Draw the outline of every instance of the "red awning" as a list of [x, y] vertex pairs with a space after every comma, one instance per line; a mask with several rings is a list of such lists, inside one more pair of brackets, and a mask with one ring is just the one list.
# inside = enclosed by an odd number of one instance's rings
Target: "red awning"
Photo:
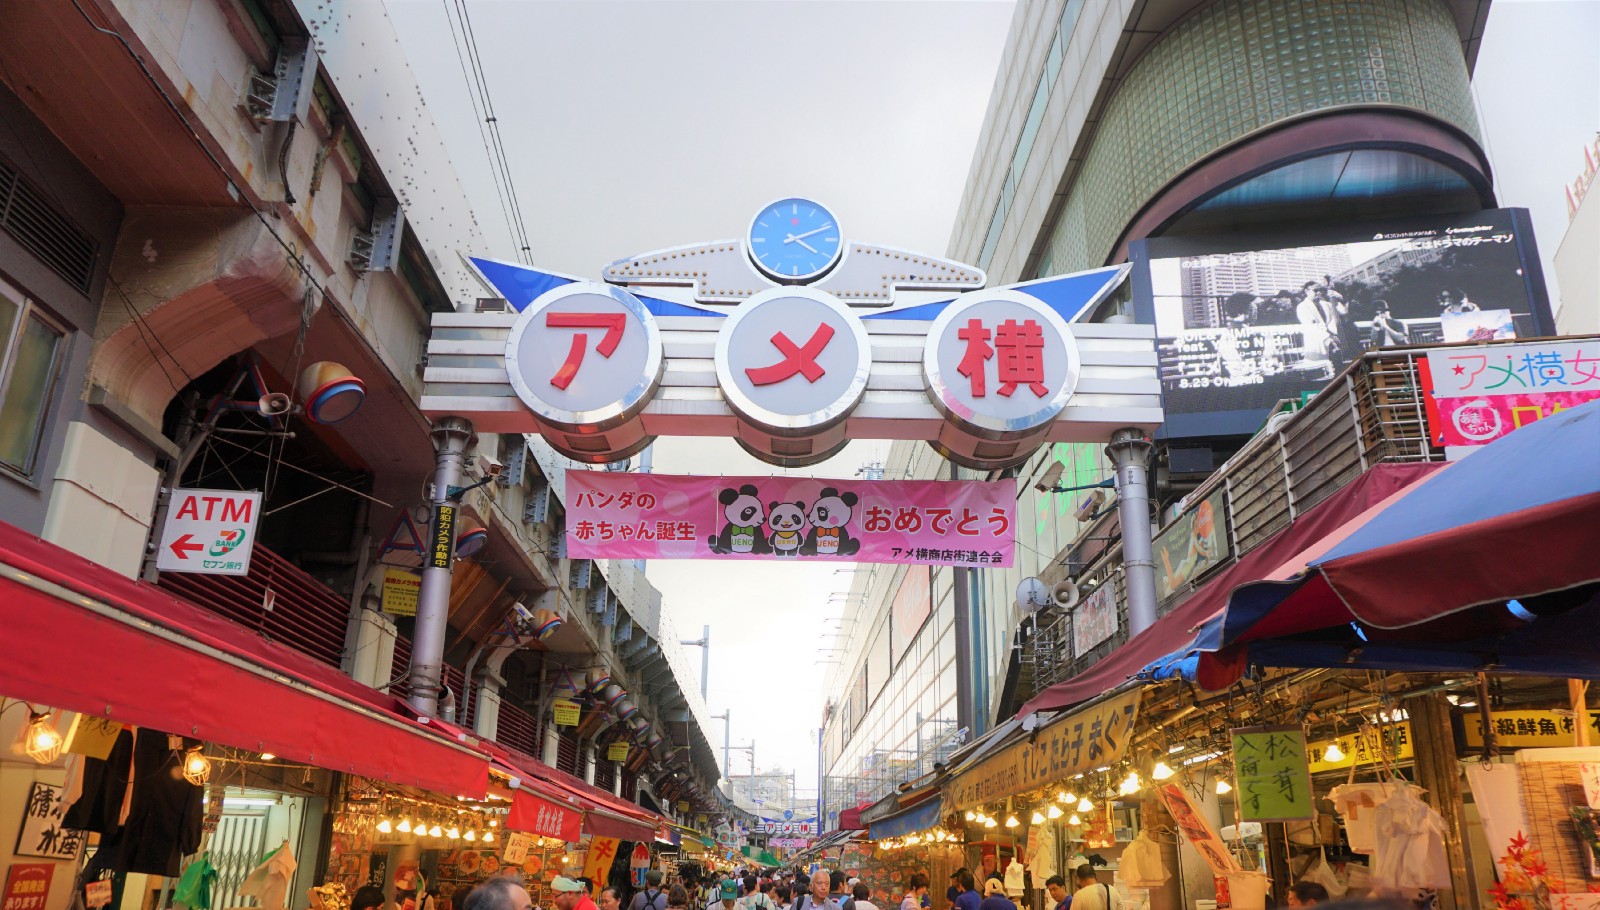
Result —
[[1442, 467], [1434, 463], [1383, 463], [1373, 467], [1317, 505], [1303, 513], [1287, 527], [1221, 571], [1149, 627], [1083, 673], [1047, 688], [1021, 707], [1018, 717], [1038, 711], [1067, 708], [1120, 686], [1151, 663], [1188, 644], [1197, 626], [1226, 608], [1230, 593], [1237, 587], [1266, 578], [1291, 558], [1385, 499]]
[[519, 788], [513, 795], [510, 810], [505, 824], [508, 830], [525, 832], [543, 837], [552, 837], [567, 842], [577, 841], [581, 832], [583, 811], [573, 806], [549, 800]]
[[0, 694], [246, 749], [271, 752], [289, 760], [451, 795], [483, 797], [488, 787], [488, 756], [449, 732], [436, 733], [402, 703], [300, 653], [154, 587], [137, 582], [0, 521], [0, 628], [6, 632], [7, 658], [0, 662]]
[[550, 795], [556, 799], [575, 802], [584, 809], [582, 831], [593, 835], [638, 841], [653, 840], [656, 832], [666, 819], [522, 753], [497, 746], [488, 746], [497, 753], [504, 753], [501, 762], [520, 771], [525, 786], [533, 791]]

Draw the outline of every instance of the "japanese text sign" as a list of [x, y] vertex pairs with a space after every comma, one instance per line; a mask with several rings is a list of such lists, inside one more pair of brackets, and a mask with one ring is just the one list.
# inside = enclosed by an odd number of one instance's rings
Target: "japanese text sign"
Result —
[[[1379, 763], [1386, 759], [1390, 762], [1410, 761], [1414, 753], [1409, 722], [1403, 722], [1378, 728], [1365, 727], [1357, 732], [1347, 733], [1332, 739], [1315, 741], [1307, 745], [1308, 768], [1313, 773]], [[1331, 761], [1325, 757], [1328, 749], [1336, 743], [1343, 755], [1338, 761]]]
[[566, 699], [557, 699], [551, 702], [553, 723], [558, 726], [576, 726], [580, 723], [581, 709], [579, 703]]
[[384, 569], [381, 604], [382, 612], [394, 615], [415, 616], [417, 611], [421, 580], [419, 575], [405, 569], [389, 567]]
[[1240, 867], [1217, 833], [1197, 808], [1182, 785], [1175, 781], [1158, 784], [1155, 789], [1183, 837], [1197, 850], [1215, 875], [1239, 871]]
[[1097, 588], [1077, 605], [1072, 614], [1072, 624], [1074, 655], [1081, 656], [1100, 643], [1111, 637], [1118, 629], [1117, 601], [1115, 593], [1115, 585], [1108, 582]]
[[1049, 722], [1032, 736], [959, 771], [946, 789], [946, 805], [950, 811], [958, 811], [1053, 785], [1076, 774], [1116, 763], [1125, 754], [1136, 717], [1140, 693], [1136, 689]]
[[0, 908], [7, 910], [45, 910], [51, 882], [55, 867], [55, 863], [27, 863], [8, 866], [3, 892], [0, 890]]
[[1430, 439], [1434, 444], [1447, 447], [1483, 445], [1529, 423], [1600, 396], [1600, 343], [1589, 341], [1550, 341], [1436, 350], [1426, 354], [1424, 382]]
[[627, 761], [629, 752], [629, 744], [626, 742], [614, 742], [609, 745], [607, 749], [606, 758], [609, 761]]
[[773, 288], [750, 297], [729, 316], [718, 335], [715, 358], [718, 382], [731, 408], [743, 419], [768, 431], [788, 434], [822, 430], [840, 421], [858, 404], [865, 391], [872, 361], [870, 341], [859, 317], [837, 299], [802, 287]]
[[[1544, 710], [1511, 710], [1507, 711], [1492, 711], [1490, 717], [1495, 732], [1496, 744], [1502, 748], [1532, 748], [1573, 746], [1575, 742], [1574, 717]], [[1482, 723], [1478, 714], [1473, 712], [1463, 717], [1464, 742], [1471, 747], [1477, 748], [1483, 745]], [[1600, 741], [1600, 711], [1591, 710], [1587, 716], [1591, 742]]]
[[568, 506], [567, 543], [569, 556], [588, 559], [754, 558], [835, 559], [860, 562], [1007, 567], [1014, 561], [1015, 482], [844, 481], [789, 476], [703, 477], [571, 471], [567, 475]]
[[613, 863], [616, 859], [619, 843], [617, 838], [597, 836], [592, 838], [585, 856], [583, 875], [591, 882], [590, 891], [592, 897], [598, 896], [600, 888], [604, 887], [608, 881]]
[[506, 837], [501, 858], [503, 863], [507, 865], [522, 865], [527, 859], [532, 842], [531, 838], [526, 834], [518, 832], [512, 832]]
[[64, 828], [62, 824], [65, 810], [61, 800], [63, 788], [34, 780], [29, 791], [15, 852], [17, 856], [40, 857], [54, 859], [74, 859], [84, 842], [84, 831]]
[[173, 490], [157, 553], [157, 570], [206, 574], [247, 575], [260, 508], [261, 493], [178, 488]]
[[430, 526], [429, 551], [425, 565], [429, 568], [450, 569], [452, 564], [456, 526], [456, 515], [457, 507], [449, 504], [439, 504], [434, 507], [433, 516]]
[[1233, 729], [1231, 735], [1240, 821], [1276, 822], [1311, 819], [1315, 814], [1304, 730], [1297, 726], [1259, 726]]
[[961, 427], [979, 433], [1025, 434], [1046, 426], [1065, 406], [1077, 386], [1080, 370], [1079, 348], [1061, 316], [1037, 299], [1021, 292], [999, 289], [965, 293], [944, 310], [931, 326], [923, 360], [925, 381], [936, 408]]
[[560, 840], [569, 843], [579, 841], [582, 819], [580, 810], [558, 804], [519, 790], [513, 796], [512, 804], [505, 823], [507, 829]]

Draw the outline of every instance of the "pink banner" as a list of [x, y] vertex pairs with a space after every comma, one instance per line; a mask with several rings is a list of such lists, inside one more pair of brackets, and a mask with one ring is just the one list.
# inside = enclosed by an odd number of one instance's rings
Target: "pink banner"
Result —
[[1505, 435], [1523, 426], [1558, 412], [1600, 397], [1600, 389], [1587, 391], [1530, 392], [1469, 398], [1461, 397], [1436, 399], [1440, 419], [1435, 424], [1436, 444], [1447, 446], [1472, 446], [1481, 445]]
[[1014, 479], [992, 482], [872, 481], [775, 476], [709, 477], [567, 471], [567, 555], [595, 559], [822, 559], [855, 562], [1009, 567], [1013, 563], [1016, 494]]

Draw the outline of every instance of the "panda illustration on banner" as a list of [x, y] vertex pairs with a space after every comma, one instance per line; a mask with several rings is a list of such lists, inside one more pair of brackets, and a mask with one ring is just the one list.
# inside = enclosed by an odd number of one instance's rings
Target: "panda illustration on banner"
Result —
[[718, 555], [771, 555], [784, 558], [803, 557], [852, 557], [860, 550], [860, 540], [848, 531], [860, 498], [854, 493], [840, 491], [832, 487], [824, 488], [809, 506], [803, 501], [784, 502], [780, 501], [763, 502], [759, 489], [752, 483], [735, 488], [724, 488], [718, 495], [722, 528], [707, 540], [711, 552]]

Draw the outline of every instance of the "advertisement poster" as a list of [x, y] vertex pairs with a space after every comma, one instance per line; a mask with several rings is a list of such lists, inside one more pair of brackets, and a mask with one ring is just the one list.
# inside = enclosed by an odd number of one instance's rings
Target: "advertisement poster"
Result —
[[[1327, 234], [1306, 235], [1318, 242], [1214, 252], [1174, 237], [1150, 242], [1147, 254], [1151, 319], [1155, 323], [1165, 408], [1170, 415], [1240, 412], [1237, 431], [1249, 432], [1277, 401], [1320, 389], [1364, 351], [1445, 341], [1538, 335], [1548, 318], [1548, 305], [1528, 287], [1514, 210], [1489, 210], [1421, 224], [1414, 222], [1352, 226], [1347, 237], [1329, 242]], [[1195, 435], [1206, 423], [1169, 420], [1168, 431], [1173, 436]]]
[[7, 870], [3, 891], [0, 891], [0, 906], [7, 910], [44, 910], [56, 863], [26, 863], [10, 865]]
[[1316, 813], [1310, 778], [1304, 729], [1298, 726], [1257, 726], [1230, 730], [1234, 760], [1236, 800], [1241, 821], [1274, 822], [1312, 819]]
[[84, 842], [86, 832], [61, 827], [65, 809], [61, 800], [63, 788], [34, 780], [31, 784], [14, 853], [18, 856], [58, 859], [74, 859]]
[[1156, 790], [1174, 821], [1180, 833], [1198, 851], [1213, 873], [1219, 876], [1240, 870], [1240, 866], [1217, 833], [1196, 807], [1180, 782], [1171, 781], [1156, 785]]
[[594, 559], [819, 559], [848, 562], [1009, 567], [1014, 559], [1015, 481], [967, 482], [838, 480], [787, 476], [737, 476], [709, 477], [579, 471], [567, 471], [567, 548], [570, 557]]
[[1163, 600], [1194, 583], [1202, 576], [1228, 558], [1230, 551], [1226, 520], [1226, 490], [1219, 489], [1193, 509], [1186, 511], [1160, 533], [1153, 543], [1156, 565], [1157, 598]]
[[1551, 341], [1496, 345], [1482, 348], [1429, 351], [1421, 365], [1430, 441], [1444, 447], [1452, 459], [1537, 420], [1600, 397], [1600, 343]]
[[1118, 629], [1117, 604], [1114, 584], [1103, 583], [1077, 605], [1072, 614], [1072, 624], [1074, 655], [1081, 656], [1100, 643], [1111, 637]]

